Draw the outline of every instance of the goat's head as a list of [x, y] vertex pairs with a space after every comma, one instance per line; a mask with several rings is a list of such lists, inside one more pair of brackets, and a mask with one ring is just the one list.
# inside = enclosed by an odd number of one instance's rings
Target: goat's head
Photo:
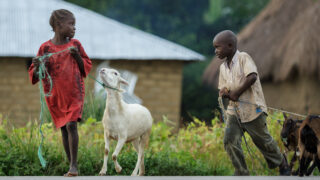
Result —
[[292, 119], [293, 118], [288, 118], [285, 113], [283, 113], [284, 119], [283, 126], [281, 132], [281, 138], [284, 144], [284, 145], [288, 145], [287, 138], [288, 140], [289, 134], [290, 134], [294, 132], [296, 130], [297, 126], [297, 121]]
[[128, 82], [122, 78], [120, 74], [117, 70], [113, 69], [105, 68], [101, 68], [99, 72], [100, 77], [104, 84], [113, 88], [119, 88], [121, 83], [123, 84], [128, 85]]

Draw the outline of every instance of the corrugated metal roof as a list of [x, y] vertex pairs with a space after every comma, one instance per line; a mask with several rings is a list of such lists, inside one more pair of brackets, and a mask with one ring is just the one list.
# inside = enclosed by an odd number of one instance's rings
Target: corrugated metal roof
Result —
[[75, 38], [80, 40], [88, 55], [93, 59], [136, 59], [183, 60], [204, 60], [204, 56], [182, 46], [151, 34], [142, 31], [101, 15], [89, 10], [61, 0], [0, 0], [0, 56], [29, 57], [33, 57], [42, 43], [53, 37], [53, 33], [49, 24], [49, 19], [53, 10], [62, 8], [70, 10], [76, 16], [76, 33]]

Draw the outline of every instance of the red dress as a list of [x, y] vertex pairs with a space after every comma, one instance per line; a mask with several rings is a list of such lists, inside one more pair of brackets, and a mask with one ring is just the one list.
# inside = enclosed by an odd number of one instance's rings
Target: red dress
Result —
[[[68, 50], [58, 54], [53, 55], [49, 58], [49, 62], [46, 67], [52, 79], [53, 86], [52, 87], [51, 96], [47, 96], [46, 99], [47, 104], [54, 123], [57, 128], [63, 127], [67, 122], [74, 121], [80, 121], [82, 116], [85, 92], [85, 88], [83, 78], [87, 76], [92, 66], [91, 60], [90, 60], [79, 41], [75, 39], [71, 39], [68, 43], [61, 45], [57, 45], [53, 44], [50, 40], [46, 42], [41, 45], [39, 50], [37, 56], [42, 56], [47, 53], [52, 53], [60, 51], [72, 46], [76, 47], [79, 51], [79, 53], [82, 58], [84, 66], [85, 71], [85, 75], [83, 77], [80, 72], [79, 67], [76, 61]], [[29, 76], [32, 84], [36, 84], [39, 80], [38, 78], [33, 78], [33, 74], [35, 69], [32, 63], [29, 69]], [[50, 85], [48, 79], [43, 79], [43, 86], [45, 93], [49, 93]]]

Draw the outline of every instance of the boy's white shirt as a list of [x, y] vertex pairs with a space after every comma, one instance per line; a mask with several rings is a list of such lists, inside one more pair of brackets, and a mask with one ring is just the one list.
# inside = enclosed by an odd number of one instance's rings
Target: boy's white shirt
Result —
[[[242, 94], [238, 99], [244, 101], [259, 105], [258, 107], [257, 106], [245, 103], [229, 101], [229, 105], [227, 111], [228, 114], [235, 115], [234, 107], [237, 107], [237, 112], [240, 117], [242, 123], [246, 123], [244, 122], [249, 122], [255, 119], [263, 112], [267, 113], [267, 110], [263, 92], [262, 89], [258, 72], [255, 64], [251, 57], [245, 52], [240, 52], [237, 50], [231, 61], [230, 66], [230, 70], [226, 62], [222, 63], [220, 67], [219, 82], [218, 89], [221, 89], [225, 87], [229, 90], [233, 91], [239, 87], [245, 80], [248, 75], [252, 73], [257, 73], [257, 79], [253, 85]], [[257, 110], [257, 108], [261, 108], [261, 111]]]

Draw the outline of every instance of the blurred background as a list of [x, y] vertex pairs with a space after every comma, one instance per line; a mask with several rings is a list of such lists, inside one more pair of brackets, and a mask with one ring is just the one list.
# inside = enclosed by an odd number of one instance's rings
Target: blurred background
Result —
[[200, 1], [188, 0], [177, 0], [173, 1], [167, 0], [160, 1], [140, 0], [135, 1], [115, 0], [109, 0], [105, 1], [101, 0], [92, 1], [84, 0], [68, 0], [68, 1], [79, 5], [121, 22], [161, 37], [184, 46], [197, 52], [205, 56], [205, 61], [185, 63], [183, 69], [181, 104], [181, 123], [183, 124], [192, 121], [192, 117], [195, 116], [210, 124], [212, 118], [216, 115], [214, 110], [218, 108], [217, 97], [217, 90], [209, 85], [203, 83], [202, 76], [205, 69], [214, 55], [214, 50], [212, 44], [212, 40], [215, 35], [222, 30], [229, 29], [237, 33], [248, 23], [265, 7], [269, 0], [246, 0], [242, 1], [232, 0], [204, 0]]
[[[39, 111], [39, 95], [37, 86], [32, 86], [28, 79], [27, 70], [31, 63], [31, 58], [35, 56], [41, 44], [54, 36], [48, 22], [53, 9], [66, 8], [75, 13], [77, 30], [75, 38], [79, 39], [94, 64], [91, 74], [95, 77], [96, 70], [105, 66], [116, 68], [127, 74], [132, 85], [125, 96], [128, 101], [146, 105], [151, 111], [156, 121], [161, 120], [163, 115], [174, 121], [176, 128], [191, 121], [194, 116], [210, 124], [211, 120], [215, 115], [214, 111], [217, 107], [217, 91], [209, 84], [203, 84], [202, 74], [214, 55], [212, 40], [216, 33], [225, 29], [229, 29], [237, 33], [257, 15], [266, 5], [270, 1], [266, 0], [257, 1], [251, 0], [240, 1], [234, 0], [204, 0], [200, 1], [188, 0], [163, 0], [159, 1], [137, 0], [130, 1], [120, 0], [47, 0], [43, 1], [31, 0], [26, 1], [20, 0], [3, 0], [1, 4], [1, 39], [2, 47], [0, 51], [1, 60], [0, 95], [0, 112], [15, 124], [24, 124], [29, 120], [37, 119]], [[85, 119], [92, 116], [100, 120], [105, 102], [97, 102], [92, 94], [91, 99], [95, 106], [85, 105], [88, 110], [84, 113]], [[100, 86], [93, 84], [93, 80], [88, 80], [87, 92], [98, 91]]]

